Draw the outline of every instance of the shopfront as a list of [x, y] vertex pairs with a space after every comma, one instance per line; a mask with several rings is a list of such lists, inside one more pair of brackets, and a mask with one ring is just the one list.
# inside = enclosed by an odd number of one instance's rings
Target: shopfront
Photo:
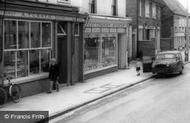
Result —
[[[51, 58], [56, 58], [60, 67], [60, 83], [71, 84], [75, 81], [79, 81], [84, 78], [81, 75], [82, 71], [80, 65], [81, 67], [82, 62], [79, 58], [82, 53], [82, 43], [83, 33], [78, 31], [83, 29], [83, 24], [85, 20], [85, 16], [78, 13], [78, 8], [68, 6], [56, 5], [27, 1], [6, 1], [6, 10], [2, 8], [5, 6], [1, 5], [0, 15], [2, 19], [1, 20], [1, 26], [2, 28], [0, 32], [1, 41], [0, 60], [2, 64], [0, 68], [1, 73], [4, 73], [9, 76], [12, 76], [14, 80], [17, 84], [21, 84], [23, 96], [26, 96], [41, 92], [46, 90], [47, 81], [45, 81], [48, 77], [49, 62]], [[72, 64], [78, 64], [73, 69], [72, 68]], [[76, 73], [75, 69], [79, 70]]]
[[90, 78], [94, 76], [100, 75], [114, 71], [118, 69], [119, 68], [126, 68], [127, 66], [128, 54], [127, 54], [130, 49], [130, 31], [129, 33], [130, 29], [129, 22], [130, 24], [130, 19], [121, 19], [111, 18], [105, 17], [91, 16], [85, 28], [84, 47], [84, 72], [85, 78]]

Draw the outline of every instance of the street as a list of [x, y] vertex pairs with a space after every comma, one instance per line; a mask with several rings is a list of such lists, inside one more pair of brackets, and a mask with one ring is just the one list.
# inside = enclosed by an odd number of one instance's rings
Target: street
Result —
[[56, 122], [61, 123], [116, 123], [189, 123], [190, 121], [190, 80], [189, 82], [190, 74], [188, 71], [190, 71], [190, 64], [185, 66], [184, 71], [182, 75], [172, 75], [164, 77], [163, 76], [149, 80], [144, 83], [135, 86], [127, 89], [110, 97], [76, 111], [71, 115], [62, 119], [57, 120]]

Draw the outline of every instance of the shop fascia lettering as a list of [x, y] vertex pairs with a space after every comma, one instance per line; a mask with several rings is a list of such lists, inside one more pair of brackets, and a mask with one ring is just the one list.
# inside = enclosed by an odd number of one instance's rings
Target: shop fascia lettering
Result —
[[119, 24], [105, 23], [90, 23], [86, 26], [89, 27], [128, 27], [128, 24]]
[[[30, 18], [43, 19], [58, 20], [63, 20], [76, 21], [76, 18], [61, 16], [57, 16], [45, 14], [28, 13], [24, 12], [15, 12], [9, 11], [3, 12], [5, 11], [0, 11], [0, 15], [3, 15], [11, 17], [17, 17]], [[77, 21], [80, 22], [84, 22], [84, 19], [77, 18]]]
[[32, 13], [20, 12], [15, 12], [9, 11], [3, 12], [5, 11], [0, 11], [0, 15], [10, 16], [19, 17], [33, 18], [48, 19], [55, 19], [56, 17], [51, 15], [43, 14], [36, 14]]

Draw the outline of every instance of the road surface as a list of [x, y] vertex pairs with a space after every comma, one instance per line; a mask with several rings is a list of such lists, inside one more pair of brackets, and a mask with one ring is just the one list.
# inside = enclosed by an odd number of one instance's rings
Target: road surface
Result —
[[58, 120], [57, 123], [190, 123], [190, 64], [185, 66], [184, 71], [182, 75], [172, 75], [165, 77], [160, 77], [146, 81], [146, 82], [125, 90], [111, 97], [102, 100], [89, 106], [87, 106], [77, 111], [70, 116]]

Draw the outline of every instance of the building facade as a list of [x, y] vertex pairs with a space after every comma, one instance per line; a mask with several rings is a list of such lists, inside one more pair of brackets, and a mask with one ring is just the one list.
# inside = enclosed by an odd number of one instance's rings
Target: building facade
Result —
[[1, 45], [0, 60], [1, 67], [0, 68], [0, 72], [12, 77], [16, 83], [21, 85], [22, 92], [22, 96], [27, 96], [46, 91], [47, 87], [47, 83], [49, 62], [51, 58], [56, 58], [58, 63], [60, 67], [60, 81], [62, 84], [66, 84], [70, 85], [77, 81], [83, 81], [83, 60], [79, 59], [83, 57], [83, 29], [86, 17], [84, 14], [79, 14], [79, 11], [77, 7], [72, 7], [69, 1], [65, 0], [53, 1], [43, 1], [22, 0], [24, 1], [16, 0], [6, 0], [5, 2], [1, 1], [0, 6], [0, 18], [1, 16], [0, 25], [1, 23], [0, 35], [1, 39], [0, 40]]
[[83, 69], [84, 79], [86, 79], [114, 71], [120, 68], [122, 69], [127, 68], [128, 64], [128, 58], [131, 57], [132, 50], [131, 41], [131, 25], [130, 27], [131, 18], [127, 17], [126, 16], [126, 7], [124, 3], [126, 3], [125, 0], [89, 0], [71, 0], [71, 5], [79, 7], [80, 11], [80, 13], [88, 13], [88, 18], [85, 25], [84, 36], [84, 54]]
[[[160, 38], [161, 18], [161, 10], [162, 2], [161, 4], [160, 0], [126, 0], [126, 12], [127, 16], [131, 16], [133, 20], [132, 24], [133, 28], [132, 27], [133, 32], [132, 36], [133, 58], [140, 57], [142, 56], [140, 55], [151, 55], [160, 50]], [[144, 44], [142, 43], [151, 44], [149, 45], [143, 45], [146, 47], [140, 47]], [[149, 50], [149, 52], [145, 52], [148, 50]], [[152, 48], [153, 46], [153, 49], [149, 49]], [[154, 45], [154, 46], [152, 45], [153, 43]]]
[[163, 50], [178, 49], [184, 47], [185, 47], [186, 43], [186, 32], [187, 26], [186, 11], [184, 7], [176, 0], [171, 0], [173, 1], [167, 0], [163, 0], [164, 4], [164, 6], [162, 12], [162, 23], [161, 40], [161, 49]]

